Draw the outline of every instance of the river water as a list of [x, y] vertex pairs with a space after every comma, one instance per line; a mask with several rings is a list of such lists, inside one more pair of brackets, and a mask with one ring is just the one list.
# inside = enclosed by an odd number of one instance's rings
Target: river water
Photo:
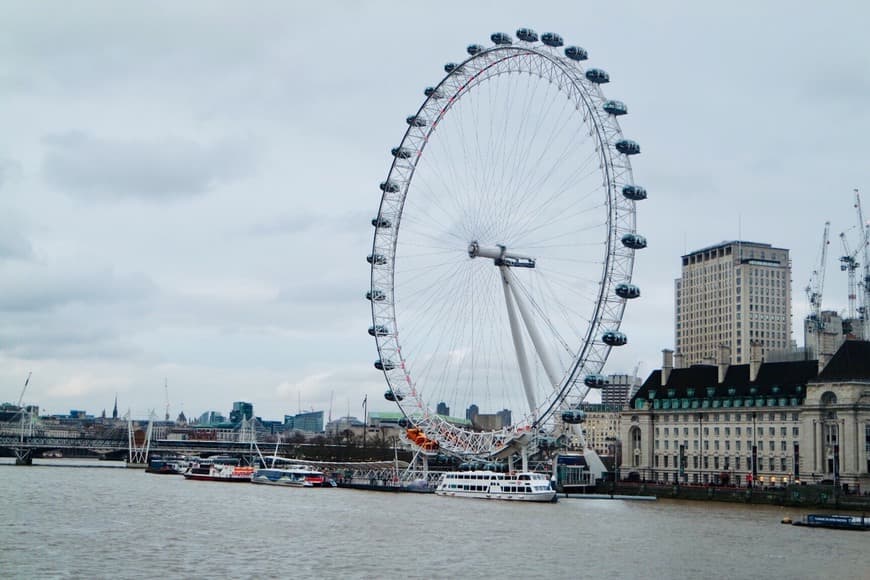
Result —
[[657, 578], [680, 579], [713, 578], [870, 578], [870, 533], [802, 528], [780, 524], [782, 516], [799, 517], [805, 512], [791, 508], [695, 502], [560, 499], [557, 504], [527, 504], [437, 497], [431, 494], [400, 494], [339, 489], [296, 489], [254, 485], [188, 481], [179, 476], [156, 475], [120, 468], [97, 468], [108, 462], [77, 462], [90, 467], [70, 468], [72, 460], [37, 460], [43, 464], [26, 467], [0, 465], [0, 494], [6, 520], [0, 526], [0, 578], [231, 578], [276, 576], [286, 578]]

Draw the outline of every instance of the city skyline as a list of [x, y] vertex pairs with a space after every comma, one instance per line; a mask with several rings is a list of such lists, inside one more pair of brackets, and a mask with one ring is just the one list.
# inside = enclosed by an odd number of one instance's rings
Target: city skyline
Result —
[[792, 265], [792, 338], [802, 345], [802, 321], [809, 308], [803, 291], [817, 263], [824, 222], [832, 221], [823, 310], [846, 310], [846, 275], [837, 268], [842, 230], [855, 239], [853, 187], [870, 196], [870, 171], [861, 161], [870, 118], [863, 105], [870, 88], [870, 49], [860, 27], [867, 7], [784, 9], [779, 5], [732, 4], [727, 7], [631, 5], [617, 14], [608, 6], [485, 4], [464, 8], [461, 20], [450, 10], [423, 14], [394, 4], [294, 8], [276, 3], [260, 14], [229, 5], [210, 11], [167, 3], [121, 11], [96, 1], [44, 12], [21, 3], [0, 8], [0, 42], [7, 57], [1, 76], [0, 150], [0, 400], [16, 403], [28, 371], [34, 372], [24, 401], [56, 414], [78, 407], [98, 413], [119, 393], [121, 412], [163, 414], [166, 377], [172, 413], [231, 408], [233, 401], [251, 400], [266, 418], [300, 407], [359, 413], [365, 396], [372, 410], [389, 410], [369, 326], [367, 252], [390, 151], [423, 98], [422, 89], [441, 80], [443, 63], [464, 58], [466, 45], [524, 26], [554, 31], [589, 51], [589, 63], [611, 73], [607, 95], [625, 101], [630, 112], [621, 122], [623, 132], [643, 149], [633, 161], [635, 177], [650, 193], [638, 209], [638, 229], [650, 246], [638, 253], [634, 281], [644, 293], [626, 309], [622, 327], [630, 342], [613, 352], [604, 372], [624, 375], [642, 362], [642, 377], [658, 367], [662, 349], [674, 347], [673, 283], [686, 252], [738, 238], [789, 249]]

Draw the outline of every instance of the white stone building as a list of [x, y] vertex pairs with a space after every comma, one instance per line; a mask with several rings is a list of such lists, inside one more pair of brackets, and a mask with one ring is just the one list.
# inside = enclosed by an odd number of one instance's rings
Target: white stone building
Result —
[[817, 482], [828, 480], [870, 490], [870, 342], [847, 341], [820, 374], [815, 360], [762, 363], [757, 344], [749, 364], [730, 365], [727, 349], [720, 349], [718, 364], [674, 368], [672, 351], [665, 351], [663, 368], [652, 373], [631, 402], [631, 409], [623, 412], [620, 424], [622, 447], [621, 478], [668, 482], [775, 486], [802, 481]]

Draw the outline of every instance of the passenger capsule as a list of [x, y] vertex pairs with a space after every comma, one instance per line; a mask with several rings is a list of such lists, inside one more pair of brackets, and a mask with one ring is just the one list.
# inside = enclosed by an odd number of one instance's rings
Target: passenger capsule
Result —
[[416, 115], [412, 115], [406, 118], [406, 122], [409, 126], [416, 127], [424, 127], [427, 123], [426, 119], [420, 117]]
[[561, 47], [564, 43], [562, 38], [559, 34], [551, 32], [541, 34], [541, 40], [545, 45], [553, 47]]
[[570, 424], [578, 424], [584, 422], [586, 419], [586, 415], [584, 411], [577, 409], [570, 409], [564, 410], [561, 414], [562, 422]]
[[623, 186], [622, 191], [623, 195], [628, 199], [636, 201], [646, 200], [647, 194], [646, 189], [642, 187], [637, 185], [630, 185], [632, 184]]
[[631, 140], [625, 139], [615, 142], [615, 148], [621, 153], [627, 155], [635, 155], [640, 153], [640, 145], [636, 142]]
[[399, 393], [395, 392], [392, 390], [387, 390], [384, 394], [384, 398], [389, 401], [395, 402], [399, 402], [403, 400], [404, 396]]
[[509, 34], [501, 32], [496, 32], [498, 33], [494, 33], [490, 36], [492, 43], [499, 45], [512, 45], [512, 40]]
[[588, 374], [584, 379], [584, 384], [589, 387], [599, 389], [609, 384], [609, 380], [607, 376], [599, 374]]
[[528, 28], [521, 28], [516, 31], [516, 36], [521, 40], [525, 42], [537, 42], [539, 37], [537, 33], [533, 30]]
[[377, 228], [391, 228], [391, 222], [389, 219], [382, 217], [376, 217], [371, 220], [372, 225]]
[[585, 77], [591, 82], [597, 84], [603, 84], [609, 82], [609, 74], [604, 70], [595, 68], [591, 68], [585, 72]]
[[615, 287], [615, 291], [616, 295], [622, 298], [627, 299], [632, 299], [640, 297], [641, 293], [640, 288], [635, 285], [627, 283], [620, 283]]
[[377, 254], [369, 254], [367, 257], [367, 262], [374, 265], [384, 265], [388, 262], [384, 255], [375, 253]]
[[374, 301], [379, 302], [385, 300], [386, 296], [384, 292], [378, 289], [374, 289], [376, 290], [371, 290], [366, 293], [366, 299], [370, 301]]
[[570, 46], [565, 48], [564, 52], [567, 57], [575, 61], [583, 61], [588, 59], [588, 54], [586, 50], [581, 47], [575, 46]]
[[378, 358], [374, 363], [374, 367], [379, 370], [384, 371], [389, 371], [394, 369], [395, 365], [392, 361], [388, 359], [384, 360]]
[[603, 110], [609, 114], [616, 116], [619, 116], [627, 114], [627, 106], [623, 102], [616, 100], [607, 100], [603, 105]]
[[399, 191], [400, 187], [397, 183], [388, 180], [379, 184], [379, 187], [382, 191], [390, 193], [394, 193]]
[[610, 346], [620, 346], [625, 345], [628, 341], [627, 336], [621, 332], [617, 331], [607, 331], [602, 335], [602, 339], [604, 343]]
[[386, 326], [382, 325], [376, 325], [369, 327], [368, 332], [371, 336], [385, 336], [389, 334], [389, 331]]
[[402, 147], [396, 147], [391, 149], [391, 153], [394, 157], [402, 159], [406, 159], [410, 157], [414, 152], [410, 149]]
[[408, 418], [404, 417], [403, 417], [398, 420], [398, 425], [403, 428], [408, 428], [413, 426], [413, 424]]
[[624, 246], [631, 249], [642, 249], [647, 247], [647, 241], [645, 237], [641, 235], [633, 233], [629, 233], [622, 236], [621, 241]]
[[456, 63], [448, 63], [444, 65], [444, 69], [446, 73], [448, 73], [459, 72], [461, 68], [461, 65]]
[[469, 55], [473, 56], [478, 54], [484, 50], [485, 50], [483, 46], [478, 44], [472, 44], [467, 46], [467, 51]]
[[424, 89], [424, 95], [435, 100], [443, 98], [443, 93], [435, 87], [428, 87]]

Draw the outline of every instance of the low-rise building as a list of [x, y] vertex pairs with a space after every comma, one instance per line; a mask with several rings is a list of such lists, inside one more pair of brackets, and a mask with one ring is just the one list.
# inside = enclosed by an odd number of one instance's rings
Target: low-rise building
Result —
[[762, 363], [759, 348], [752, 351], [749, 364], [729, 365], [730, 353], [721, 348], [718, 364], [673, 368], [673, 351], [665, 350], [663, 368], [652, 372], [621, 416], [620, 433], [622, 444], [621, 478], [692, 484], [779, 485], [803, 481], [818, 482], [827, 480], [868, 489], [870, 477], [870, 342], [846, 341], [820, 374], [817, 360]]

